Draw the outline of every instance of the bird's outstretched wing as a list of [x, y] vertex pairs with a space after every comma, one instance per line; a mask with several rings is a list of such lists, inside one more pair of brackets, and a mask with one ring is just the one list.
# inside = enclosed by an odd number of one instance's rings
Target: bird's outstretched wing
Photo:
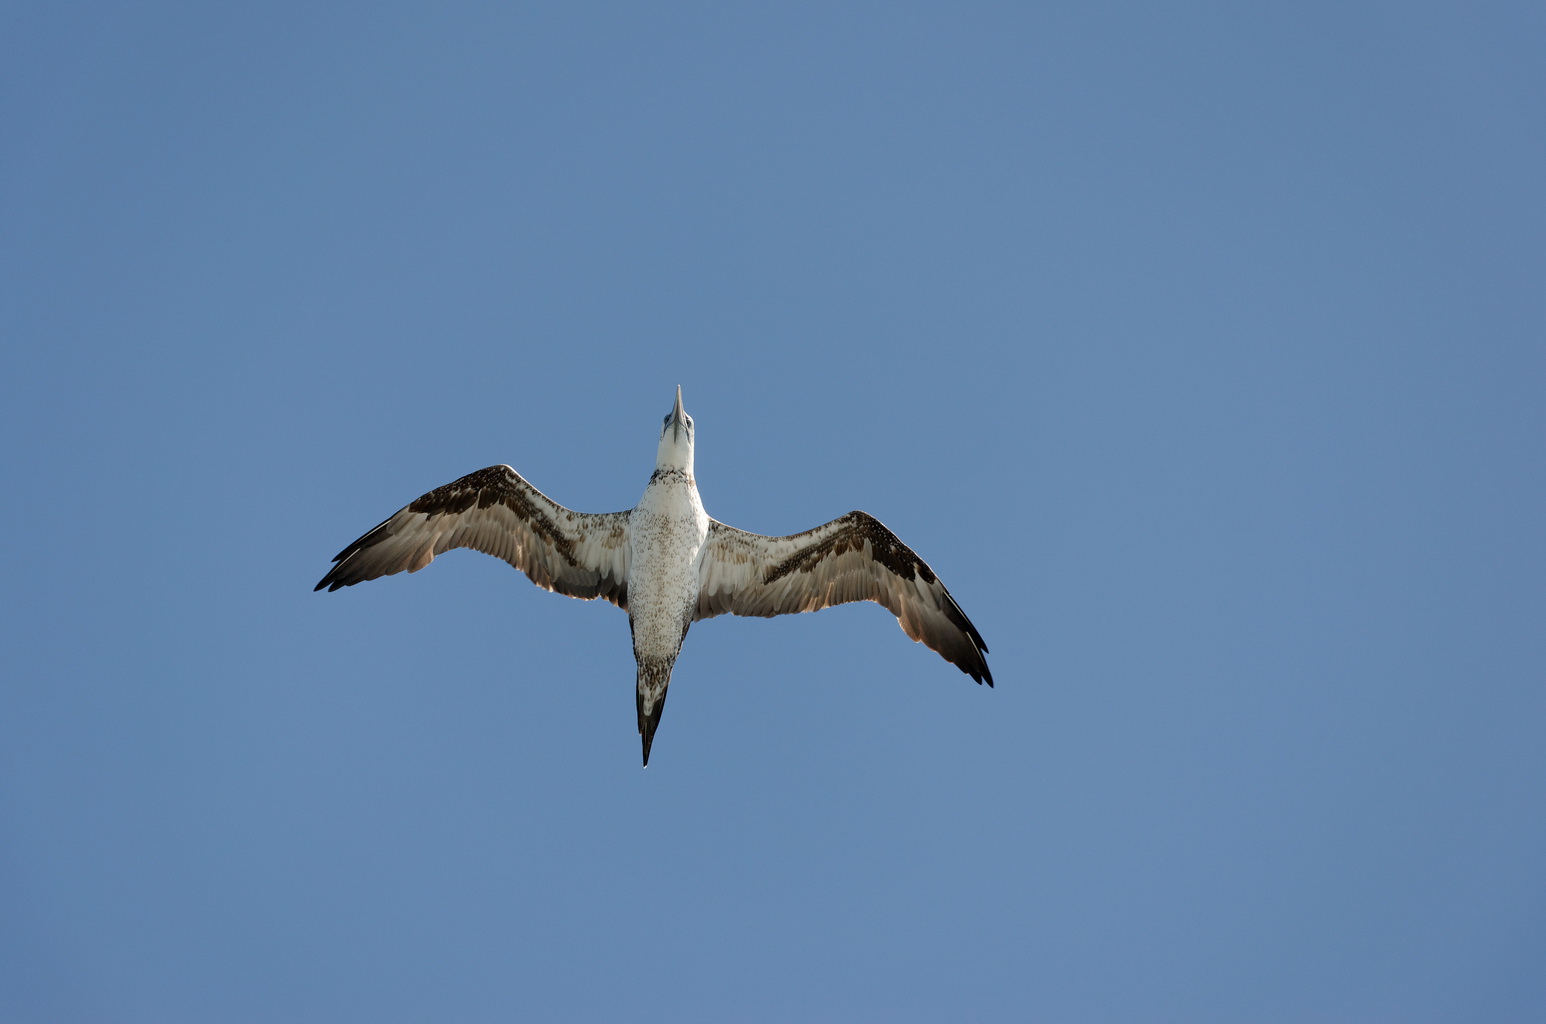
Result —
[[543, 588], [581, 599], [603, 598], [626, 609], [630, 546], [628, 542], [629, 513], [589, 514], [572, 511], [550, 500], [507, 465], [482, 469], [423, 495], [350, 545], [334, 558], [336, 564], [315, 588], [332, 590], [395, 573], [420, 570], [441, 553], [459, 547], [473, 548], [507, 561]]
[[768, 617], [781, 614], [812, 611], [847, 602], [876, 601], [896, 615], [905, 634], [923, 643], [976, 680], [992, 686], [983, 639], [930, 567], [878, 520], [859, 510], [815, 529], [787, 537], [769, 537], [741, 531], [712, 520], [701, 565], [701, 585], [695, 620], [726, 614]]

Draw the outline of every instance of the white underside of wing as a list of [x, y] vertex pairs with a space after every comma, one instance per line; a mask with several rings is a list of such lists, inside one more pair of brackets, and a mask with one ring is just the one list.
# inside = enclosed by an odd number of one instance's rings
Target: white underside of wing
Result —
[[713, 523], [700, 568], [700, 590], [697, 619], [723, 614], [766, 616], [806, 612], [857, 601], [875, 601], [890, 610], [907, 636], [927, 645], [980, 681], [991, 681], [983, 655], [987, 650], [978, 633], [931, 569], [876, 519], [858, 511], [805, 533], [784, 537], [766, 537]]
[[422, 570], [439, 554], [463, 546], [498, 557], [526, 573], [538, 586], [583, 599], [602, 597], [625, 606], [629, 566], [628, 513], [590, 514], [572, 511], [547, 498], [506, 465], [483, 469], [421, 496], [340, 553], [335, 567], [317, 587], [334, 589], [386, 575]]

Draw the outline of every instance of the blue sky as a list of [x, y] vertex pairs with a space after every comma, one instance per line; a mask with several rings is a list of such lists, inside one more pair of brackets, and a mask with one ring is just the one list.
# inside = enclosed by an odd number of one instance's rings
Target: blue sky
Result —
[[[1520, 1021], [1546, 1013], [1546, 692], [1542, 686], [1546, 204], [1546, 16], [1529, 4], [146, 5], [14, 4], [0, 15], [0, 407], [7, 557], [0, 664], [0, 1017], [17, 1022], [576, 1020]], [[617, 609], [544, 594], [497, 560], [459, 551], [421, 572], [325, 595], [310, 591], [340, 547], [424, 490], [501, 461], [571, 508], [612, 512], [638, 500], [676, 384], [697, 423], [699, 489], [715, 518], [761, 533], [797, 532], [859, 507], [883, 519], [938, 570], [987, 640], [997, 689], [978, 688], [868, 604], [778, 620], [715, 619], [692, 629], [648, 770], [639, 769], [627, 620]]]

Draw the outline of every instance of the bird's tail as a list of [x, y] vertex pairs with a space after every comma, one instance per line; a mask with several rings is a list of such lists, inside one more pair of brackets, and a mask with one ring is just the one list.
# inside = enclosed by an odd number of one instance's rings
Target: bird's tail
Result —
[[675, 659], [639, 658], [636, 695], [639, 733], [642, 739], [643, 763], [647, 767], [654, 735], [659, 724]]

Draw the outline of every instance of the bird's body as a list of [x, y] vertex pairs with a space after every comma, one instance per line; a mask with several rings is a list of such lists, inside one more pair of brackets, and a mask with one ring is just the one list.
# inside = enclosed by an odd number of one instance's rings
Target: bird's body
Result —
[[631, 549], [629, 611], [634, 653], [638, 667], [636, 693], [639, 728], [643, 738], [645, 763], [663, 708], [671, 672], [695, 613], [700, 589], [700, 567], [710, 523], [693, 478], [690, 438], [687, 449], [687, 465], [663, 467], [672, 430], [668, 420], [656, 469], [628, 523]]
[[467, 546], [507, 560], [545, 588], [583, 599], [604, 598], [628, 610], [637, 666], [637, 710], [646, 766], [673, 668], [690, 624], [723, 613], [762, 616], [813, 610], [850, 601], [873, 600], [893, 611], [907, 635], [927, 644], [979, 682], [991, 684], [982, 638], [926, 563], [873, 517], [855, 511], [805, 534], [770, 538], [725, 526], [706, 515], [693, 475], [694, 425], [683, 409], [679, 387], [675, 407], [664, 421], [655, 470], [637, 507], [624, 513], [594, 514], [574, 512], [548, 499], [507, 466], [485, 468], [421, 496], [341, 552], [316, 589], [334, 589], [402, 571], [416, 572], [445, 550]]

